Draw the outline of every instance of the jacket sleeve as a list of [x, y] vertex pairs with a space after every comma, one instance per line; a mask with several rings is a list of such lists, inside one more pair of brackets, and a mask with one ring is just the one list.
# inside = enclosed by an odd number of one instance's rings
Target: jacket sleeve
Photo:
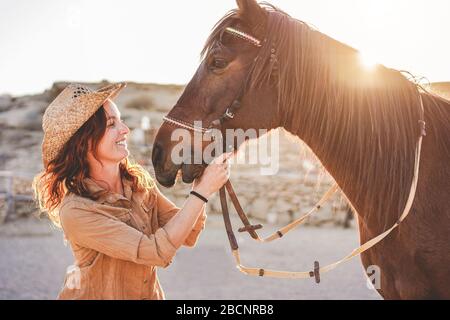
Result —
[[[178, 213], [180, 209], [172, 202], [167, 198], [156, 188], [157, 198], [157, 207], [158, 221], [161, 228], [174, 216]], [[201, 231], [205, 228], [205, 224], [207, 216], [206, 213], [205, 206], [203, 206], [200, 215], [192, 229], [191, 233], [188, 236], [182, 245], [189, 247], [193, 247], [197, 242]]]
[[77, 201], [72, 201], [64, 204], [60, 209], [60, 219], [63, 230], [67, 238], [78, 245], [92, 249], [114, 258], [151, 266], [167, 267], [172, 262], [176, 249], [170, 241], [164, 228], [157, 229], [155, 233], [149, 236], [146, 235], [114, 217], [110, 217], [101, 213], [95, 212], [95, 208], [92, 208], [85, 204]]

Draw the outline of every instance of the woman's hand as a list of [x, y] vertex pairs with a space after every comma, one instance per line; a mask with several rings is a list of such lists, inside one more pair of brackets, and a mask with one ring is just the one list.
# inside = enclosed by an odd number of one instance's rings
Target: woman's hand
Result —
[[[184, 205], [179, 212], [175, 215], [165, 224], [164, 228], [168, 235], [170, 241], [177, 249], [181, 246], [192, 231], [192, 229], [198, 220], [201, 213], [205, 214], [204, 207], [204, 202], [196, 197], [188, 197]], [[226, 153], [214, 159], [208, 167], [204, 171], [203, 175], [199, 179], [194, 181], [193, 188], [194, 191], [207, 198], [220, 189], [225, 184], [229, 177], [229, 165], [227, 160], [232, 156], [232, 153]]]
[[215, 158], [204, 171], [203, 175], [199, 179], [194, 182], [193, 186], [193, 190], [208, 198], [217, 191], [228, 181], [230, 173], [228, 159], [233, 155], [233, 151], [229, 153], [225, 153]]

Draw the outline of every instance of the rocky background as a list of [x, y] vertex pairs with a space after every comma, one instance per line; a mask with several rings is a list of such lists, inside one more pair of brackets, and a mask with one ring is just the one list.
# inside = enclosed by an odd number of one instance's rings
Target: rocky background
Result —
[[[244, 209], [253, 219], [271, 223], [289, 223], [312, 208], [333, 182], [312, 153], [299, 139], [280, 130], [280, 169], [277, 175], [271, 176], [261, 175], [259, 165], [239, 164], [233, 165], [231, 179]], [[8, 189], [8, 184], [12, 184], [11, 188], [16, 195], [32, 196], [31, 183], [32, 177], [42, 169], [41, 151], [42, 131], [42, 116], [46, 107], [68, 83], [58, 82], [41, 94], [16, 97], [0, 94], [0, 194]], [[151, 165], [151, 145], [157, 129], [162, 124], [162, 118], [175, 103], [183, 90], [184, 86], [130, 83], [116, 100], [124, 120], [131, 130], [128, 143], [133, 158], [153, 173]], [[308, 220], [306, 224], [319, 225], [327, 224], [346, 227], [355, 226], [355, 220], [342, 194], [336, 194], [317, 214]], [[15, 202], [15, 209], [7, 211], [7, 200], [0, 198], [0, 223], [16, 220], [37, 213], [35, 204], [25, 196]], [[182, 205], [190, 187], [179, 181], [174, 188], [168, 189], [162, 188], [163, 192], [178, 205]], [[215, 195], [209, 205], [209, 214], [220, 214], [219, 198]], [[450, 98], [450, 83], [438, 83], [435, 88], [439, 93]], [[100, 83], [86, 83], [93, 89], [108, 85], [107, 80]], [[240, 152], [246, 152], [244, 147]], [[13, 179], [6, 177], [12, 175]]]

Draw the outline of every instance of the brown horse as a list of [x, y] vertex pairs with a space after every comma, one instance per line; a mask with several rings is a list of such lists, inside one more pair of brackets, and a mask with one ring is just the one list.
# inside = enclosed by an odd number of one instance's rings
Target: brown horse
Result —
[[[399, 72], [380, 65], [369, 71], [360, 64], [357, 51], [319, 32], [308, 25], [269, 5], [260, 6], [253, 0], [237, 1], [239, 8], [230, 12], [216, 25], [203, 50], [203, 59], [197, 71], [169, 115], [188, 124], [201, 119], [205, 127], [221, 116], [238, 96], [241, 104], [234, 118], [223, 122], [224, 128], [271, 129], [281, 127], [302, 139], [311, 149], [334, 179], [357, 212], [361, 244], [373, 238], [394, 224], [403, 210], [409, 193], [413, 175], [415, 148], [419, 133], [418, 121], [421, 117], [421, 95], [423, 103], [427, 134], [423, 141], [417, 190], [411, 211], [405, 221], [386, 238], [361, 256], [363, 266], [377, 265], [381, 271], [381, 295], [388, 299], [403, 299], [450, 298], [450, 101], [425, 92]], [[166, 121], [157, 134], [152, 157], [157, 179], [163, 185], [169, 187], [174, 184], [177, 173], [181, 169], [183, 181], [190, 183], [202, 173], [202, 165], [174, 164], [169, 156], [175, 143], [169, 138], [176, 126]], [[261, 40], [260, 46], [224, 31], [229, 26]]]

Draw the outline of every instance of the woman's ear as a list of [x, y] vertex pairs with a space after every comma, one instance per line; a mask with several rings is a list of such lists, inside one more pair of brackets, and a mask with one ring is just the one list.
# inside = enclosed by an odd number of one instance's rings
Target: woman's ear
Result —
[[263, 8], [254, 0], [236, 0], [239, 10], [239, 15], [243, 21], [244, 21], [253, 29], [260, 29], [260, 27], [266, 23], [267, 17], [267, 11]]

